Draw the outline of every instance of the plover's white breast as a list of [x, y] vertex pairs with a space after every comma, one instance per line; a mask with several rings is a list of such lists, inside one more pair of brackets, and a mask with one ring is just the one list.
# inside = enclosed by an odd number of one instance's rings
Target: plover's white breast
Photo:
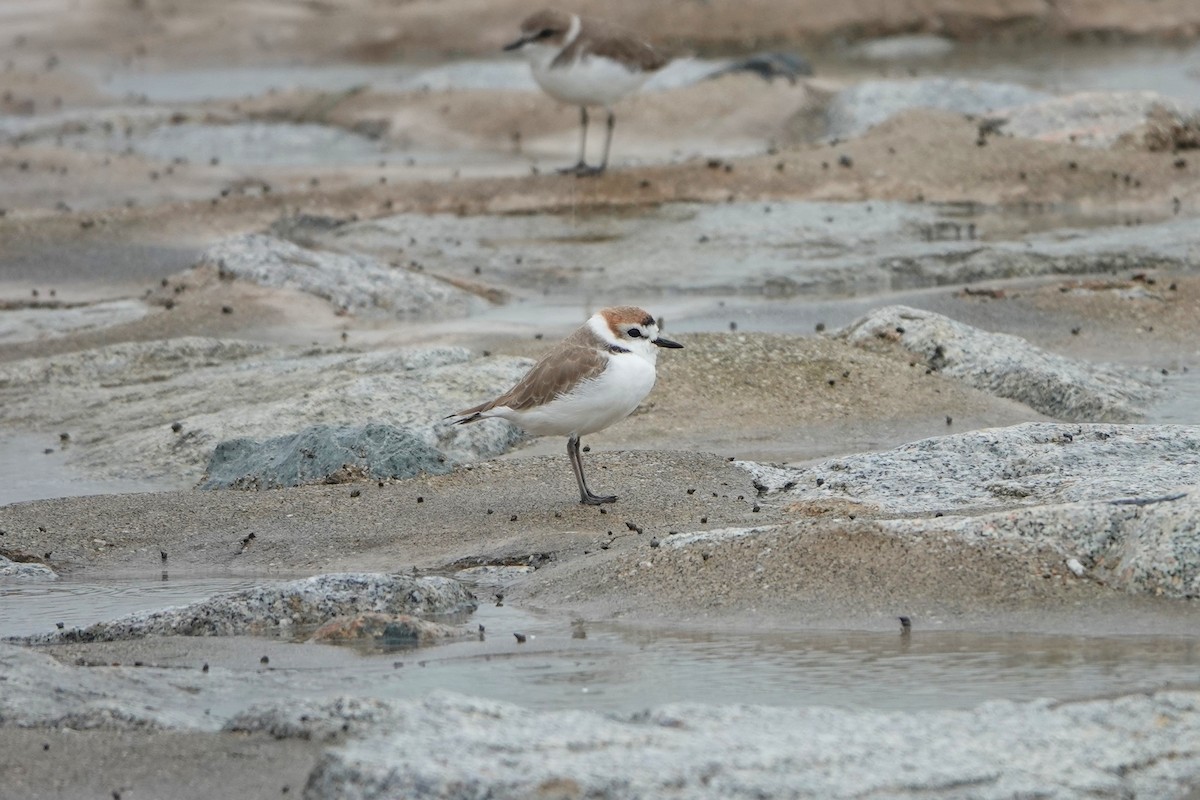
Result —
[[570, 392], [560, 396], [545, 404], [518, 411], [496, 409], [496, 415], [508, 419], [534, 435], [587, 435], [608, 427], [630, 415], [645, 398], [654, 386], [656, 375], [655, 366], [645, 358], [635, 353], [622, 353], [611, 356], [606, 370], [594, 379], [582, 382]]

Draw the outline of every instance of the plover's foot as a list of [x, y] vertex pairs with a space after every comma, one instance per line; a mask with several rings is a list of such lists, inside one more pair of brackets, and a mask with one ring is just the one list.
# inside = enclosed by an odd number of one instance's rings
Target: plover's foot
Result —
[[601, 167], [593, 166], [580, 162], [572, 166], [558, 169], [558, 174], [573, 175], [577, 177], [589, 177], [598, 175], [604, 172], [605, 168]]
[[616, 502], [618, 498], [614, 495], [604, 496], [600, 496], [589, 493], [581, 499], [581, 504], [592, 505], [597, 506]]

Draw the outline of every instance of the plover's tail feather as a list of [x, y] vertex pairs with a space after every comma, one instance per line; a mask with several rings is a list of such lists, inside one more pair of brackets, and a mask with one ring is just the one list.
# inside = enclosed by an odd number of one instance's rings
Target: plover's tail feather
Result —
[[494, 407], [495, 400], [485, 402], [447, 416], [443, 419], [452, 421], [452, 424], [465, 424], [485, 418], [485, 413]]

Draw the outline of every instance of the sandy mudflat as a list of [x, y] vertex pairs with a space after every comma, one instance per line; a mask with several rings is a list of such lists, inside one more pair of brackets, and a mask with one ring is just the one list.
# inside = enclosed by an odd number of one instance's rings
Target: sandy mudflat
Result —
[[[734, 642], [715, 661], [768, 686], [793, 678], [771, 671], [777, 641], [788, 663], [814, 664], [804, 680], [862, 717], [806, 703], [737, 739], [756, 752], [794, 735], [840, 730], [849, 764], [841, 782], [742, 786], [814, 797], [963, 795], [1001, 798], [1052, 785], [1061, 795], [1193, 797], [1199, 777], [1195, 687], [1155, 694], [1189, 669], [1200, 591], [1195, 434], [1200, 421], [1200, 49], [1200, 6], [1186, 0], [1057, 2], [779, 3], [583, 3], [683, 56], [672, 74], [619, 105], [611, 171], [590, 181], [554, 174], [575, 157], [577, 113], [548, 101], [499, 49], [534, 5], [524, 2], [195, 3], [67, 1], [0, 7], [6, 46], [0, 73], [0, 442], [0, 557], [54, 569], [66, 586], [111, 588], [162, 577], [268, 581], [342, 571], [451, 575], [472, 567], [484, 619], [539, 632], [522, 651], [506, 628], [467, 651], [433, 647], [429, 663], [273, 638], [165, 637], [0, 650], [25, 690], [0, 702], [0, 797], [335, 797], [424, 776], [424, 797], [495, 796], [630, 796], [588, 769], [543, 776], [544, 765], [572, 761], [538, 737], [558, 725], [607, 743], [597, 757], [627, 763], [620, 744], [649, 726], [670, 789], [703, 798], [738, 766], [717, 757], [697, 780], [686, 736], [728, 723], [726, 697], [704, 692], [705, 643]], [[686, 348], [661, 354], [657, 388], [630, 419], [583, 442], [591, 487], [621, 499], [603, 510], [579, 505], [562, 441], [439, 428], [438, 419], [497, 390], [598, 306], [632, 302], [653, 310]], [[399, 425], [446, 455], [443, 474], [337, 482], [266, 491], [198, 490], [214, 447], [235, 435], [268, 440], [318, 425]], [[977, 702], [895, 714], [830, 678], [878, 662], [915, 681], [1005, 688]], [[616, 718], [545, 697], [578, 683], [649, 700], [674, 668], [693, 707]], [[940, 765], [921, 761], [905, 785], [859, 784], [891, 741], [939, 742], [938, 731], [956, 731]], [[1037, 730], [1085, 730], [1114, 745], [1084, 755], [1070, 734], [1051, 742], [1054, 774], [1011, 746], [1031, 718]], [[703, 75], [764, 49], [804, 54], [813, 76]], [[445, 720], [474, 736], [459, 765], [403, 762]], [[203, 256], [245, 234], [261, 235], [262, 276], [234, 277]], [[490, 678], [530, 689], [537, 712], [489, 705], [468, 689]], [[443, 667], [463, 698], [379, 693]], [[1134, 752], [1122, 742], [1164, 739], [1121, 726], [1143, 718], [1176, 725], [1177, 749]], [[522, 742], [493, 784], [471, 784], [495, 742]], [[899, 322], [865, 342], [838, 332], [896, 304]], [[830, 132], [912, 95], [923, 99], [859, 133]], [[678, 662], [639, 662], [665, 633], [678, 638]], [[360, 264], [305, 281], [286, 269]], [[631, 766], [631, 786], [651, 786], [659, 771]], [[960, 743], [1005, 753], [980, 764]], [[899, 639], [898, 616], [912, 618], [912, 639]], [[1118, 409], [1101, 421], [1068, 410]], [[0, 593], [34, 585], [0, 577]]]

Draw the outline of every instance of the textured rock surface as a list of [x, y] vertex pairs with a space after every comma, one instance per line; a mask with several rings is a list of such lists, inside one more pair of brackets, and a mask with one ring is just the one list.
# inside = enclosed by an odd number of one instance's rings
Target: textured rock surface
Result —
[[186, 692], [192, 682], [181, 676], [177, 687], [166, 692], [161, 684], [129, 670], [107, 669], [88, 669], [70, 666], [34, 649], [0, 643], [0, 726], [33, 727], [60, 727], [78, 730], [99, 729], [164, 729], [194, 727], [216, 727], [215, 721], [204, 721], [202, 712], [184, 710], [180, 702], [181, 688]]
[[967, 511], [987, 511], [1039, 505], [1099, 500], [1103, 501], [1161, 497], [1177, 492], [1177, 486], [1200, 483], [1200, 426], [1028, 423], [921, 440], [882, 452], [854, 454], [791, 470], [743, 462], [763, 491], [781, 490], [801, 501], [847, 501], [861, 505], [860, 512], [888, 515]]
[[0, 421], [15, 428], [73, 431], [72, 462], [102, 476], [200, 480], [217, 444], [235, 438], [267, 439], [315, 425], [359, 425], [374, 423], [404, 429], [451, 460], [468, 460], [503, 453], [520, 440], [522, 434], [505, 422], [493, 420], [470, 426], [446, 426], [442, 417], [510, 387], [533, 363], [524, 358], [496, 357], [473, 361], [469, 351], [460, 347], [416, 348], [363, 353], [342, 350], [283, 348], [232, 341], [191, 337], [102, 347], [53, 357], [27, 359], [0, 365]]
[[190, 605], [134, 614], [113, 621], [31, 637], [29, 641], [36, 643], [117, 641], [153, 635], [222, 636], [253, 633], [264, 634], [292, 630], [296, 626], [320, 625], [333, 618], [364, 612], [425, 614], [452, 614], [473, 611], [476, 606], [475, 597], [463, 584], [449, 578], [357, 573], [322, 575], [275, 585], [265, 585], [219, 595]]
[[451, 469], [445, 456], [410, 430], [382, 424], [369, 424], [364, 426], [313, 426], [295, 434], [261, 441], [245, 438], [224, 441], [217, 445], [208, 465], [206, 478], [201, 488], [211, 489], [226, 488], [255, 489], [296, 486], [308, 483], [328, 483], [348, 481], [360, 478], [408, 478], [420, 473], [439, 474]]
[[1189, 113], [1182, 104], [1156, 92], [1082, 92], [1040, 101], [1009, 110], [998, 116], [1004, 120], [1000, 131], [1014, 136], [1078, 144], [1095, 147], [1108, 147], [1124, 139], [1135, 145], [1156, 149], [1146, 137], [1147, 127], [1153, 120], [1174, 119], [1182, 123]]
[[886, 520], [878, 523], [883, 530], [905, 538], [932, 533], [951, 533], [966, 540], [989, 541], [1017, 541], [1055, 547], [1068, 559], [1075, 559], [1079, 566], [1072, 568], [1118, 589], [1179, 598], [1200, 598], [1200, 484], [1158, 497], [1137, 502], [1109, 501], [1046, 505], [976, 516]]
[[58, 574], [44, 564], [36, 563], [16, 562], [0, 554], [0, 580], [33, 580], [37, 581], [44, 580], [58, 580]]
[[122, 299], [91, 303], [57, 304], [53, 302], [42, 305], [32, 304], [24, 308], [5, 308], [0, 316], [0, 343], [10, 344], [16, 342], [44, 340], [130, 322], [144, 317], [149, 311], [148, 306], [140, 300]]
[[1079, 703], [988, 703], [968, 712], [883, 713], [820, 708], [768, 708], [749, 706], [670, 705], [621, 718], [576, 711], [534, 713], [514, 705], [443, 695], [396, 708], [396, 718], [371, 734], [329, 751], [313, 771], [304, 795], [307, 799], [400, 797], [441, 799], [557, 797], [800, 798], [920, 797], [949, 796], [979, 798], [1113, 796], [1185, 797], [1200, 773], [1200, 692], [1161, 692]]
[[364, 735], [377, 725], [395, 719], [396, 715], [393, 706], [385, 701], [367, 698], [341, 697], [327, 701], [309, 700], [286, 704], [268, 703], [252, 707], [235, 715], [225, 723], [224, 730], [235, 732], [265, 732], [277, 738], [293, 738], [323, 740], [343, 738], [347, 735]]
[[870, 128], [903, 111], [914, 108], [928, 108], [972, 114], [981, 114], [1049, 99], [1049, 95], [1019, 85], [936, 77], [908, 81], [892, 80], [865, 81], [843, 90], [834, 96], [826, 110], [827, 122], [826, 135], [833, 138], [850, 138], [862, 134]]
[[1019, 337], [983, 331], [936, 313], [900, 306], [886, 306], [875, 310], [836, 334], [857, 346], [899, 348], [925, 362], [929, 367], [986, 392], [1021, 402], [1044, 414], [1071, 421], [1108, 422], [1132, 421], [1142, 417], [1146, 405], [1160, 394], [1152, 371], [1085, 362], [1046, 352]]
[[[305, 234], [325, 246], [347, 248], [384, 258], [401, 249], [432, 272], [461, 281], [480, 281], [512, 294], [542, 294], [548, 286], [604, 296], [616, 284], [629, 293], [765, 293], [775, 298], [824, 292], [892, 292], [908, 288], [1051, 274], [1085, 274], [1156, 269], [1190, 271], [1200, 248], [1200, 231], [1191, 218], [1089, 229], [1086, 236], [1064, 236], [1057, 232], [1031, 232], [1012, 239], [980, 240], [971, 233], [970, 220], [936, 205], [881, 201], [859, 202], [775, 202], [769, 215], [757, 201], [713, 204], [669, 203], [635, 216], [606, 216], [573, 223], [573, 237], [563, 237], [561, 220], [547, 216], [422, 214], [410, 213], [349, 223], [332, 230], [310, 225]], [[645, 269], [647, 263], [673, 263], [683, 258], [689, 279], [681, 285], [672, 272]], [[425, 234], [412, 244], [414, 229]], [[696, 230], [705, 231], [699, 243]]]
[[205, 253], [197, 266], [216, 268], [222, 277], [248, 280], [263, 286], [298, 290], [324, 298], [339, 308], [361, 315], [415, 319], [466, 315], [473, 307], [482, 306], [483, 300], [428, 276], [385, 264], [368, 256], [311, 250], [284, 240], [260, 234], [248, 234], [218, 243]]

